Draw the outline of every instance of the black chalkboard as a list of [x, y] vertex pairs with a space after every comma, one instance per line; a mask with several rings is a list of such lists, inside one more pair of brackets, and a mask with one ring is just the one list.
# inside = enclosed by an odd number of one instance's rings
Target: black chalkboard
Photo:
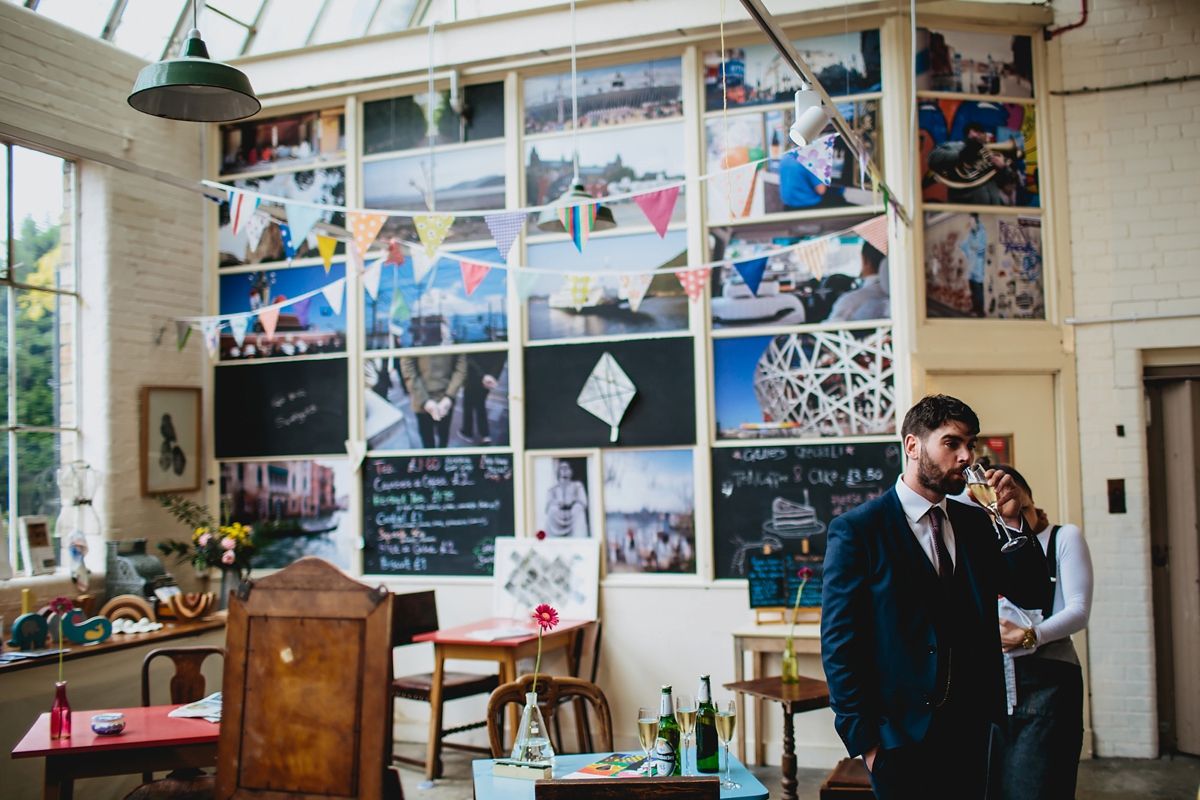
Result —
[[[803, 587], [801, 607], [816, 607], [821, 605], [821, 580], [822, 572], [819, 564], [804, 555], [791, 556], [773, 553], [772, 555], [748, 554], [748, 565], [747, 576], [751, 608], [790, 607], [795, 605], [797, 592]], [[814, 571], [806, 583], [800, 576], [800, 569], [807, 566]]]
[[219, 366], [215, 368], [214, 412], [215, 418], [215, 457], [222, 458], [344, 454], [348, 432], [348, 403], [347, 362], [345, 358], [333, 358]]
[[[634, 341], [527, 347], [525, 351], [526, 447], [532, 449], [549, 448], [661, 446], [694, 444], [696, 439], [693, 338], [677, 337]], [[609, 352], [637, 389], [637, 393], [626, 410], [620, 425], [618, 442], [610, 443], [610, 426], [577, 404], [580, 391], [604, 352]]]
[[782, 572], [790, 585], [786, 593], [794, 601], [799, 580], [796, 574], [801, 566], [810, 566], [816, 573], [805, 590], [802, 605], [819, 605], [820, 572], [828, 523], [835, 517], [883, 493], [894, 484], [901, 470], [901, 450], [898, 442], [859, 443], [718, 448], [712, 450], [714, 550], [716, 578], [746, 578], [752, 567], [750, 556], [763, 554], [763, 544], [770, 545], [772, 556], [787, 558]]
[[363, 462], [363, 570], [369, 574], [396, 574], [490, 576], [493, 571], [495, 537], [514, 535], [513, 500], [513, 457], [509, 454], [456, 454], [452, 455], [368, 458]]

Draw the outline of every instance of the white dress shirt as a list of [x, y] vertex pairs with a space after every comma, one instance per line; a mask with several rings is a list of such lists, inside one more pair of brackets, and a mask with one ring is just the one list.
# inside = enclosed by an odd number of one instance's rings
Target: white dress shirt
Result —
[[[929, 559], [936, 573], [938, 568], [933, 531], [929, 514], [930, 509], [935, 505], [906, 485], [902, 476], [897, 479], [896, 491], [908, 523], [918, 543]], [[952, 565], [956, 563], [956, 548], [954, 532], [946, 511], [946, 497], [936, 504], [943, 511], [942, 535]]]

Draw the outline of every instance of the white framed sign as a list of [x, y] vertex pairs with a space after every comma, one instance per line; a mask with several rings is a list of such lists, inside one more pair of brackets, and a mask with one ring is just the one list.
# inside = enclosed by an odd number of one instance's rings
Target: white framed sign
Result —
[[18, 532], [21, 550], [21, 555], [27, 575], [50, 574], [56, 571], [58, 564], [49, 531], [49, 522], [47, 516], [19, 516], [18, 521]]

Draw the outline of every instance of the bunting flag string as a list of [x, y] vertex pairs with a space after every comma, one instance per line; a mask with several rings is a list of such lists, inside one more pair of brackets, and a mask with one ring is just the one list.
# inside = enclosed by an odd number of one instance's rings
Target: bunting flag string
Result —
[[558, 218], [563, 225], [565, 231], [571, 238], [581, 254], [594, 226], [598, 211], [598, 203], [586, 203], [579, 205], [559, 207], [556, 212]]
[[388, 240], [386, 254], [382, 263], [384, 266], [391, 265], [401, 266], [405, 263], [406, 257], [402, 245], [404, 244], [401, 239], [395, 238]]
[[437, 256], [430, 257], [425, 251], [424, 247], [410, 247], [410, 256], [412, 260], [414, 276], [414, 282], [420, 284], [434, 267], [438, 260]]
[[828, 237], [803, 241], [796, 251], [797, 256], [809, 270], [811, 274], [819, 280], [823, 278], [823, 271], [827, 253]]
[[851, 229], [866, 241], [886, 256], [888, 252], [888, 229], [886, 216], [879, 216], [866, 221], [855, 226]]
[[761, 257], [747, 261], [735, 262], [734, 267], [741, 276], [747, 286], [756, 297], [768, 262], [768, 258]]
[[502, 259], [507, 262], [520, 231], [527, 217], [525, 212], [514, 212], [513, 213], [493, 214], [486, 215], [484, 219], [492, 236], [496, 243]]
[[228, 321], [236, 343], [237, 347], [241, 348], [244, 343], [247, 329], [256, 315], [249, 314], [245, 315], [239, 315], [230, 317]]
[[690, 301], [695, 302], [701, 298], [710, 276], [710, 270], [706, 268], [699, 270], [677, 270], [675, 273], [683, 286]]
[[389, 314], [389, 319], [402, 323], [407, 322], [411, 319], [411, 313], [402, 292], [397, 285], [393, 281], [392, 292], [392, 299]]
[[219, 350], [219, 346], [221, 321], [215, 318], [211, 318], [202, 321], [201, 328], [206, 348], [210, 357], [216, 357]]
[[819, 138], [810, 144], [795, 151], [799, 162], [825, 185], [829, 186], [832, 180], [833, 152], [834, 140], [837, 134], [829, 134]]
[[537, 272], [525, 271], [518, 271], [513, 274], [514, 283], [519, 301], [523, 304], [528, 301], [540, 279], [541, 275]]
[[474, 291], [490, 271], [490, 267], [475, 262], [467, 261], [461, 261], [460, 264], [465, 292], [468, 297], [471, 296]]
[[654, 193], [635, 196], [634, 200], [661, 237], [665, 237], [680, 189], [678, 185]]
[[757, 175], [759, 161], [732, 168], [725, 172], [719, 173], [710, 178], [711, 184], [729, 210], [733, 218], [743, 217], [748, 214]]
[[260, 196], [252, 194], [236, 189], [228, 188], [231, 226], [235, 237], [241, 228], [255, 213], [261, 201]]
[[415, 217], [414, 221], [420, 241], [424, 245], [426, 256], [433, 258], [446, 237], [455, 219], [453, 215], [426, 215]]
[[632, 275], [623, 274], [618, 276], [618, 299], [627, 299], [630, 305], [630, 309], [633, 313], [637, 313], [641, 303], [653, 279], [653, 273], [643, 273]]
[[335, 315], [340, 315], [342, 307], [346, 283], [345, 279], [340, 279], [320, 289]]
[[284, 223], [277, 223], [280, 231], [286, 259], [289, 263], [296, 257], [297, 248], [292, 236], [290, 226]]
[[382, 227], [388, 218], [387, 214], [352, 212], [347, 212], [347, 226], [349, 231], [354, 238], [354, 242], [360, 259], [364, 261], [369, 247], [375, 240]]
[[382, 271], [382, 263], [377, 260], [368, 268], [363, 272], [361, 277], [363, 285], [370, 297], [372, 301], [376, 300]]
[[257, 250], [261, 242], [262, 235], [272, 220], [266, 215], [262, 213], [255, 213], [248, 218], [244, 224], [247, 233], [248, 243], [248, 250], [252, 253]]
[[585, 307], [595, 306], [598, 301], [600, 292], [594, 292], [597, 280], [593, 275], [567, 275], [564, 280], [569, 291], [572, 306], [578, 311]]
[[269, 339], [274, 339], [274, 336], [280, 312], [280, 307], [268, 307], [259, 311], [258, 315], [258, 319], [261, 323], [266, 334]]
[[189, 321], [181, 320], [176, 320], [177, 346], [177, 350], [182, 351], [186, 345], [190, 336], [191, 326]]
[[287, 217], [287, 223], [291, 231], [294, 241], [298, 242], [305, 239], [312, 230], [316, 222], [320, 221], [324, 213], [321, 209], [309, 205], [289, 202], [284, 205]]
[[293, 312], [296, 316], [301, 329], [307, 329], [308, 325], [308, 319], [312, 301], [312, 297], [309, 297], [292, 303]]
[[331, 268], [332, 258], [335, 252], [337, 244], [337, 239], [332, 237], [325, 236], [321, 234], [317, 234], [317, 250], [322, 258], [325, 271], [327, 275]]

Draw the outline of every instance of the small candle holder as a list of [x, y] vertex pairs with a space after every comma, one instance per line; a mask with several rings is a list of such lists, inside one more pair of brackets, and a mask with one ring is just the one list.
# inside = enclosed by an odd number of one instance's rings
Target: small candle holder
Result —
[[104, 713], [91, 716], [91, 727], [94, 732], [99, 735], [116, 735], [122, 733], [126, 723], [124, 714], [120, 713]]

